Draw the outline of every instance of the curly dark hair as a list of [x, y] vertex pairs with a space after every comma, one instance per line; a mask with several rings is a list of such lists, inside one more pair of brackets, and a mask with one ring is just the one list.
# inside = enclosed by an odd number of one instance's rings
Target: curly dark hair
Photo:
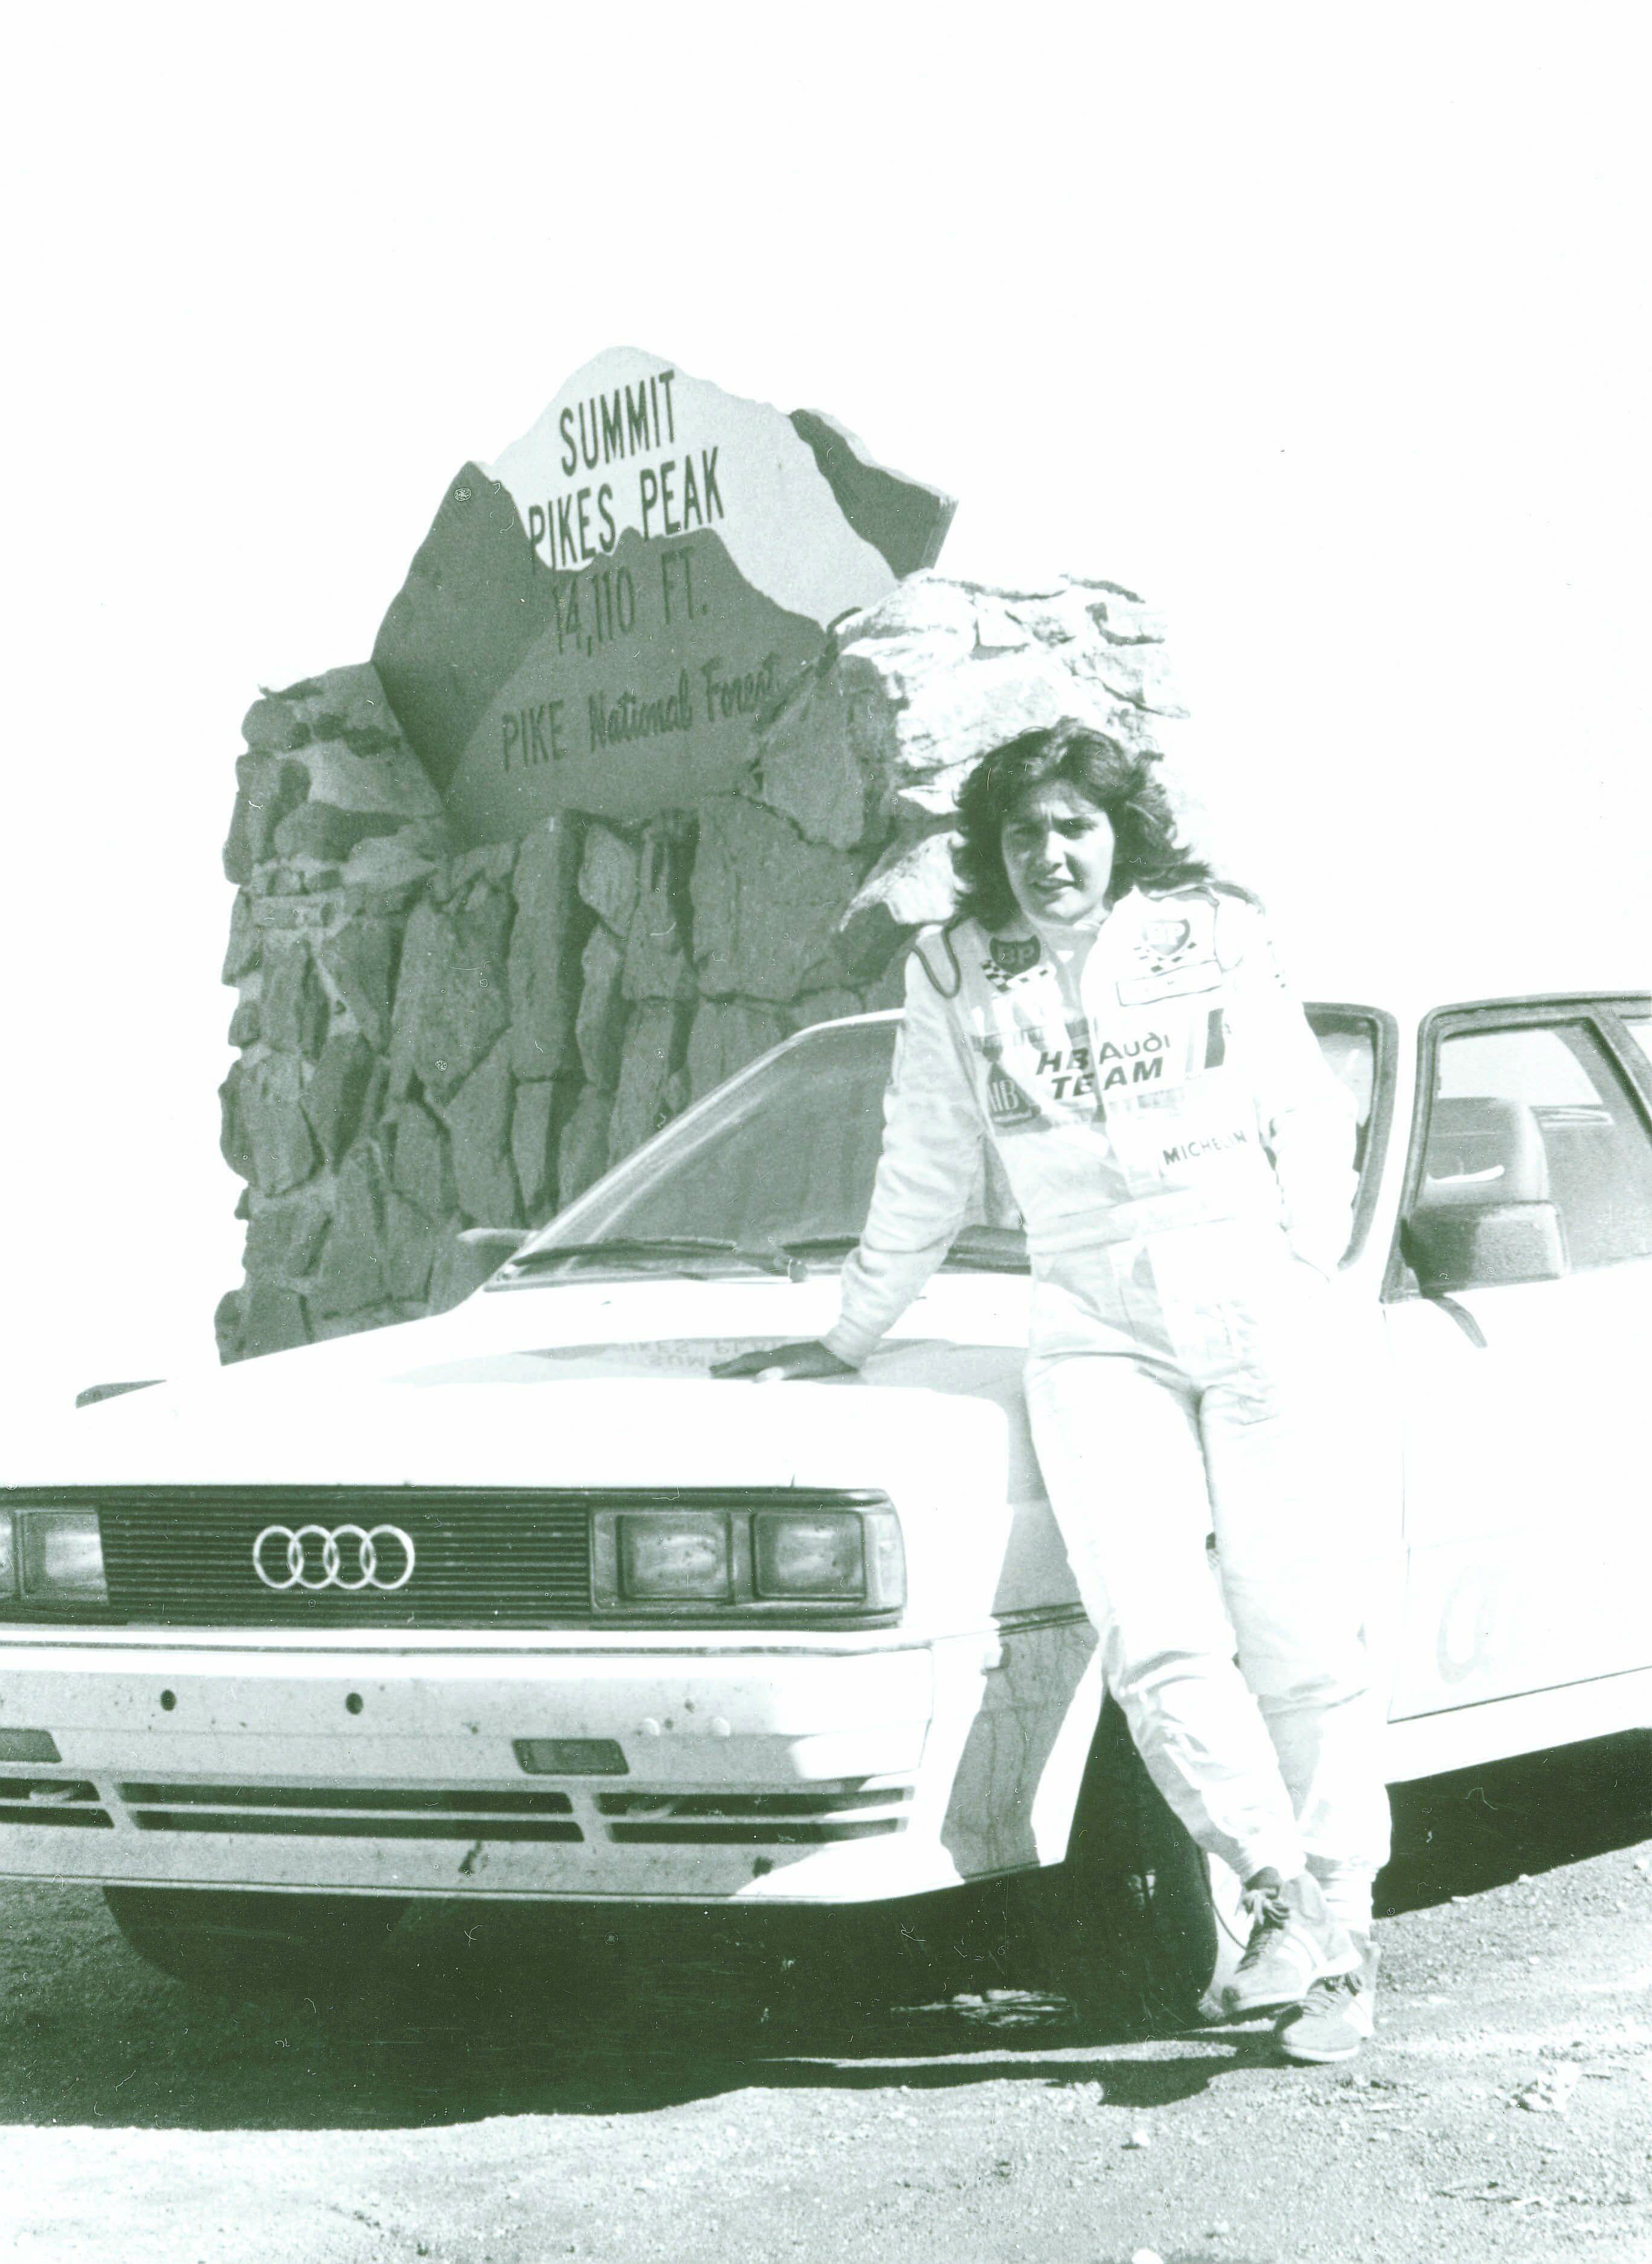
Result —
[[1029, 791], [1053, 780], [1064, 780], [1106, 813], [1117, 840], [1111, 895], [1120, 896], [1134, 886], [1158, 892], [1213, 881], [1210, 864], [1192, 855], [1178, 838], [1168, 795], [1155, 771], [1156, 757], [1132, 754], [1110, 737], [1085, 724], [1068, 720], [1028, 731], [986, 753], [970, 773], [957, 799], [959, 835], [952, 854], [960, 892], [956, 918], [972, 917], [989, 929], [1011, 923], [1019, 911], [1004, 867], [1001, 830], [1012, 809]]

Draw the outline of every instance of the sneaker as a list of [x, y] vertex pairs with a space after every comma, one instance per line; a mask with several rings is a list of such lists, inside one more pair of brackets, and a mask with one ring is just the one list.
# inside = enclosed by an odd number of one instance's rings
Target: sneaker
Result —
[[1227, 2018], [1247, 2018], [1301, 2005], [1315, 1982], [1357, 1970], [1361, 1953], [1353, 1935], [1329, 1913], [1318, 1882], [1307, 1872], [1284, 1883], [1276, 1872], [1264, 1870], [1249, 1882], [1243, 1898], [1252, 1924], [1248, 1944], [1234, 1977], [1221, 1992], [1221, 2010]]
[[1321, 1978], [1312, 1985], [1302, 2004], [1288, 2010], [1277, 2022], [1275, 2036], [1281, 2053], [1287, 2060], [1312, 2065], [1352, 2059], [1374, 2032], [1374, 1998], [1379, 1951], [1367, 1939], [1358, 1943], [1363, 1954], [1360, 1966], [1353, 1972]]

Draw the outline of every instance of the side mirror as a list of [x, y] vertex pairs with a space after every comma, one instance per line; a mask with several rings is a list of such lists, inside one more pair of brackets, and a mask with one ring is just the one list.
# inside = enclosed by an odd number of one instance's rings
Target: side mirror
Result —
[[1563, 1230], [1557, 1207], [1548, 1201], [1491, 1204], [1423, 1205], [1413, 1211], [1401, 1230], [1401, 1249], [1425, 1296], [1469, 1288], [1563, 1278], [1569, 1269]]
[[164, 1379], [141, 1379], [127, 1381], [106, 1382], [84, 1388], [76, 1393], [74, 1404], [77, 1410], [127, 1393], [153, 1387]]

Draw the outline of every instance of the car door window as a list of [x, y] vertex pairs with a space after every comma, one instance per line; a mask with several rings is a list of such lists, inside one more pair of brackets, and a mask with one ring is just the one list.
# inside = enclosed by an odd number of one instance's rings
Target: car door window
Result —
[[[1652, 1136], [1625, 1078], [1590, 1023], [1582, 1019], [1457, 1031], [1439, 1042], [1421, 1201], [1434, 1204], [1550, 1202], [1558, 1213], [1569, 1270], [1577, 1271], [1652, 1255]], [[1648, 1027], [1643, 1021], [1636, 1034], [1646, 1044]]]
[[1644, 1014], [1621, 1014], [1620, 1019], [1629, 1035], [1647, 1056], [1652, 1060], [1652, 1018]]

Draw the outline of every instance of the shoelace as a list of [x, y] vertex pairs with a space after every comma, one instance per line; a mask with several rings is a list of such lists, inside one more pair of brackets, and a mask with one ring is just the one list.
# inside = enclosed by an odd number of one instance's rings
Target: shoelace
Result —
[[1250, 1935], [1247, 1948], [1241, 1961], [1241, 1966], [1255, 1961], [1261, 1955], [1267, 1934], [1284, 1927], [1290, 1919], [1290, 1909], [1278, 1890], [1264, 1887], [1247, 1890], [1242, 1897], [1243, 1905], [1250, 1922]]
[[1321, 1977], [1312, 1985], [1314, 1990], [1329, 1995], [1345, 1993], [1351, 1998], [1357, 1998], [1364, 1988], [1364, 1977], [1359, 1971]]

